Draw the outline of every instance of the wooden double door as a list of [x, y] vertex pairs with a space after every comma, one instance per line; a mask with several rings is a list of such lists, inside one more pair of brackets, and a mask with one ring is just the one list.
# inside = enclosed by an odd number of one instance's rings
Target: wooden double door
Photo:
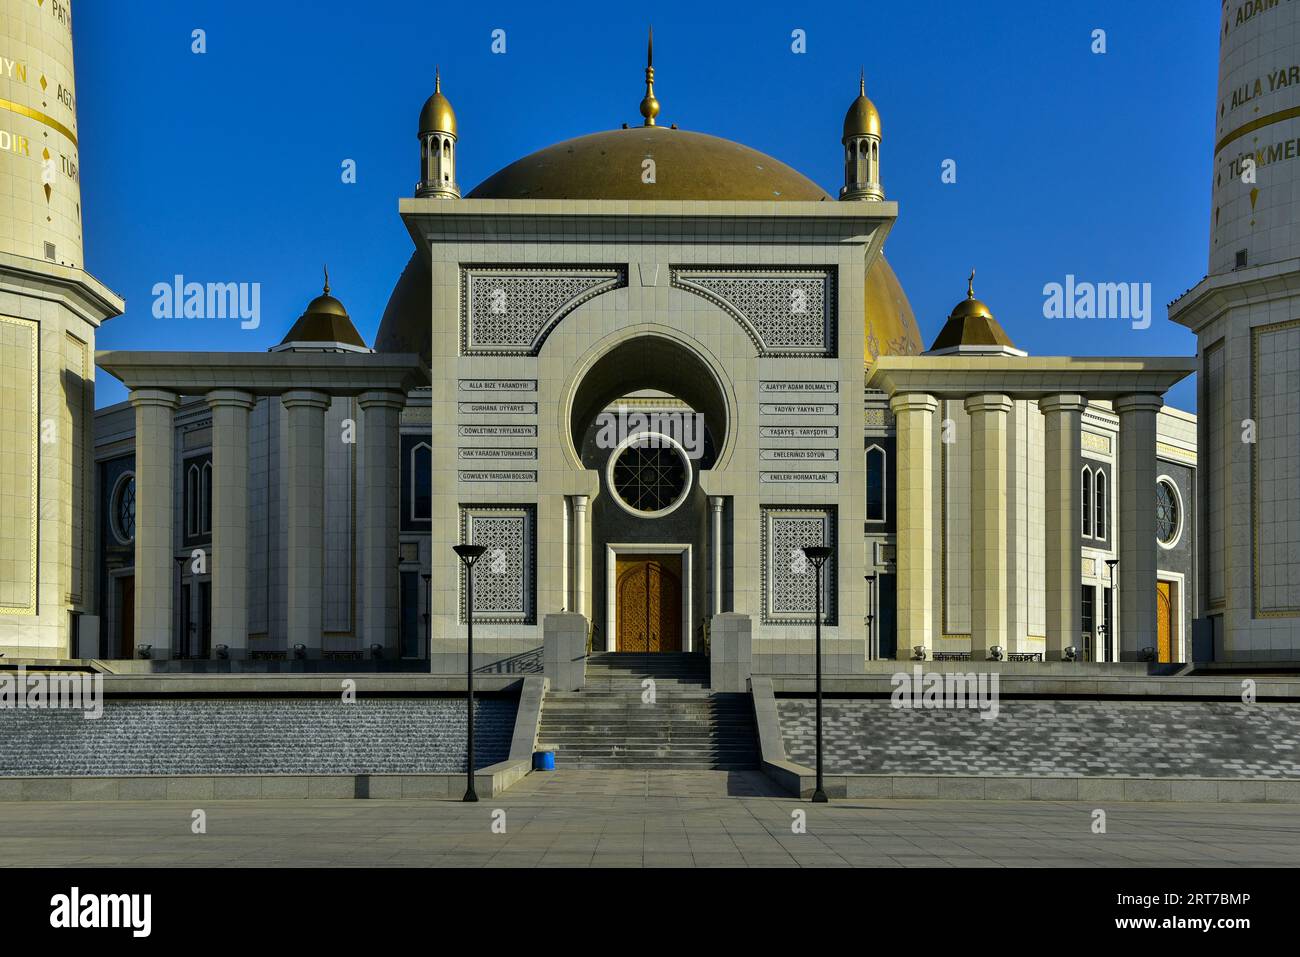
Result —
[[622, 652], [663, 652], [680, 651], [682, 646], [681, 624], [682, 618], [681, 555], [619, 555], [617, 559], [615, 588], [616, 650]]

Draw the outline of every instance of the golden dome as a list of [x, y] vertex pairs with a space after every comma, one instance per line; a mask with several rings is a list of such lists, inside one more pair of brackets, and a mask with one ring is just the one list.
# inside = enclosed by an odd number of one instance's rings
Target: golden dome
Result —
[[[515, 161], [481, 183], [465, 198], [538, 199], [697, 200], [735, 200], [830, 201], [825, 191], [789, 166], [747, 146], [707, 134], [656, 126], [597, 132], [552, 145]], [[655, 160], [656, 183], [642, 183], [642, 163], [648, 158]]]
[[[705, 134], [656, 126], [598, 132], [547, 147], [512, 163], [485, 180], [468, 195], [467, 199], [490, 199], [794, 201], [833, 201], [821, 187], [784, 163], [744, 145]], [[864, 362], [870, 366], [878, 355], [920, 353], [924, 348], [912, 309], [894, 272], [882, 255], [866, 274]], [[374, 343], [377, 352], [418, 352], [428, 361], [431, 349], [432, 283], [428, 265], [417, 252], [411, 257], [389, 300]], [[656, 184], [641, 183], [642, 161], [649, 156], [656, 160]]]
[[974, 296], [973, 289], [974, 270], [972, 270], [968, 283], [968, 296], [953, 308], [947, 321], [932, 345], [931, 351], [968, 346], [998, 346], [1014, 349], [1014, 344], [986, 304]]
[[860, 93], [850, 106], [845, 118], [843, 126], [842, 142], [846, 142], [852, 137], [866, 135], [881, 137], [881, 122], [879, 114], [873, 103], [865, 94], [865, 81], [863, 77], [860, 81]]
[[282, 340], [280, 345], [312, 343], [340, 343], [365, 349], [365, 342], [357, 331], [342, 303], [330, 294], [327, 272], [322, 295], [313, 299]]
[[419, 133], [439, 132], [457, 135], [457, 126], [455, 114], [449, 101], [440, 91], [440, 73], [435, 73], [435, 91], [424, 104], [420, 116]]

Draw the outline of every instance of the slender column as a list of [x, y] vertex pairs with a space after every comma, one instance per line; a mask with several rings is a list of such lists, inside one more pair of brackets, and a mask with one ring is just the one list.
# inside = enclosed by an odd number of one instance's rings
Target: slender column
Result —
[[573, 495], [572, 502], [573, 533], [571, 537], [573, 544], [573, 583], [572, 608], [574, 612], [590, 617], [587, 601], [587, 566], [588, 558], [587, 513], [589, 497], [585, 495]]
[[723, 613], [723, 524], [725, 498], [721, 496], [709, 496], [711, 520], [710, 542], [711, 546], [712, 600], [712, 614], [716, 616]]
[[136, 416], [135, 457], [134, 646], [151, 645], [153, 658], [169, 657], [175, 627], [174, 608], [175, 542], [173, 528], [175, 434], [174, 413], [179, 404], [179, 396], [173, 392], [155, 389], [135, 389], [129, 395]]
[[253, 395], [243, 391], [223, 389], [207, 393], [207, 402], [212, 411], [213, 451], [212, 531], [210, 564], [212, 585], [212, 651], [219, 644], [226, 645], [231, 658], [245, 658], [247, 649], [248, 617], [248, 447], [249, 413], [257, 401]]
[[400, 414], [407, 401], [406, 395], [397, 391], [372, 391], [359, 395], [358, 403], [362, 411], [361, 449], [365, 479], [364, 504], [365, 523], [362, 530], [363, 634], [364, 645], [381, 644], [387, 658], [400, 658], [398, 555], [400, 548]]
[[288, 649], [291, 655], [296, 644], [304, 645], [309, 657], [318, 657], [322, 649], [323, 595], [324, 419], [331, 400], [328, 394], [307, 390], [295, 390], [282, 394], [281, 400], [288, 413], [286, 442], [287, 460], [287, 565], [286, 584]]
[[1120, 616], [1119, 621], [1120, 661], [1138, 661], [1142, 648], [1156, 648], [1156, 527], [1155, 520], [1157, 415], [1163, 403], [1159, 395], [1140, 394], [1120, 397], [1114, 404], [1119, 420], [1119, 540]]
[[1044, 456], [1045, 476], [1045, 541], [1046, 638], [1045, 661], [1063, 661], [1065, 648], [1073, 645], [1083, 652], [1081, 634], [1081, 598], [1082, 564], [1079, 534], [1079, 517], [1081, 513], [1081, 415], [1087, 404], [1082, 395], [1060, 394], [1039, 399], [1039, 408], [1045, 418]]
[[889, 403], [896, 420], [897, 448], [896, 486], [897, 492], [898, 645], [897, 656], [901, 661], [910, 658], [913, 646], [923, 646], [928, 658], [933, 646], [934, 622], [934, 560], [936, 545], [933, 516], [934, 470], [933, 465], [934, 415], [938, 408], [938, 401], [929, 394], [907, 393], [893, 396]]
[[989, 649], [996, 645], [1009, 652], [1009, 603], [1007, 479], [1008, 416], [1013, 405], [1010, 397], [1000, 394], [979, 394], [966, 397], [965, 408], [970, 415], [971, 437], [971, 549], [972, 554], [971, 629], [971, 661], [987, 660]]

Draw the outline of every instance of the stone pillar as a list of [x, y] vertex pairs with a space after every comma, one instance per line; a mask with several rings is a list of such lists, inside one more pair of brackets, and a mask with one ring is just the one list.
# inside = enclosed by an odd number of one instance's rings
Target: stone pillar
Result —
[[933, 647], [934, 625], [934, 566], [936, 546], [933, 510], [934, 476], [933, 460], [934, 416], [938, 408], [938, 401], [929, 394], [905, 393], [893, 396], [889, 403], [896, 420], [897, 448], [896, 480], [897, 498], [897, 613], [898, 635], [897, 656], [901, 661], [910, 658], [913, 646], [923, 646], [928, 656]]
[[372, 391], [361, 394], [357, 399], [363, 418], [361, 425], [361, 451], [365, 484], [361, 551], [363, 592], [362, 638], [367, 655], [371, 644], [381, 644], [385, 658], [401, 658], [398, 563], [400, 546], [400, 414], [407, 401], [406, 395], [398, 391]]
[[1119, 477], [1118, 567], [1119, 577], [1119, 648], [1121, 661], [1137, 661], [1142, 648], [1156, 648], [1156, 527], [1155, 520], [1157, 415], [1163, 404], [1159, 395], [1140, 394], [1120, 397], [1113, 405], [1119, 418], [1119, 456], [1116, 469]]
[[248, 448], [249, 414], [257, 401], [251, 393], [230, 389], [222, 389], [207, 393], [207, 402], [212, 411], [212, 441], [213, 463], [211, 569], [212, 654], [218, 644], [225, 644], [232, 659], [246, 658], [248, 625]]
[[585, 686], [585, 665], [588, 624], [586, 617], [575, 613], [547, 614], [543, 619], [543, 652], [544, 674], [550, 683], [550, 691], [582, 691]]
[[712, 617], [723, 614], [723, 523], [725, 498], [721, 496], [709, 496], [711, 522], [710, 529], [710, 550], [712, 593]]
[[996, 645], [1002, 647], [1004, 654], [1010, 651], [1008, 630], [1009, 612], [1007, 481], [1008, 416], [1013, 404], [1007, 395], [995, 394], [975, 394], [966, 398], [964, 405], [970, 416], [971, 444], [971, 561], [972, 577], [971, 600], [971, 661], [987, 661], [989, 649]]
[[587, 514], [589, 497], [585, 495], [575, 495], [571, 497], [573, 529], [571, 539], [573, 546], [573, 574], [571, 607], [574, 613], [588, 617], [587, 596], [588, 540], [587, 531]]
[[735, 613], [714, 614], [711, 620], [710, 679], [710, 689], [716, 692], [745, 693], [749, 691], [749, 682], [752, 675], [752, 622], [749, 615]]
[[1081, 633], [1081, 595], [1082, 577], [1079, 517], [1081, 513], [1081, 415], [1087, 404], [1082, 395], [1060, 394], [1040, 398], [1039, 408], [1045, 418], [1044, 452], [1046, 637], [1045, 661], [1063, 661], [1065, 648], [1073, 645], [1083, 652]]
[[285, 517], [287, 540], [286, 600], [287, 608], [287, 649], [291, 657], [297, 644], [304, 645], [309, 657], [319, 657], [322, 649], [323, 611], [324, 416], [331, 402], [329, 394], [308, 390], [294, 390], [282, 394], [281, 400], [288, 413], [286, 432], [287, 507]]
[[135, 463], [134, 648], [151, 645], [152, 658], [169, 658], [175, 629], [174, 610], [175, 542], [173, 529], [175, 432], [174, 413], [179, 404], [179, 396], [173, 392], [156, 389], [137, 389], [130, 392], [130, 401], [135, 410]]

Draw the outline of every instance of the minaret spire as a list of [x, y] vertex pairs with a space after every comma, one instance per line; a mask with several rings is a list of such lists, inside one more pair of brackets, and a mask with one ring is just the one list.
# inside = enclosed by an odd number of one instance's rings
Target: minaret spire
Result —
[[973, 280], [975, 276], [975, 268], [972, 267], [968, 280], [968, 299], [974, 299], [973, 286]]
[[644, 119], [643, 126], [656, 126], [656, 117], [660, 111], [660, 105], [654, 94], [653, 41], [653, 30], [652, 25], [649, 30], [649, 37], [647, 55], [647, 64], [645, 72], [646, 93], [640, 105], [640, 111]]

